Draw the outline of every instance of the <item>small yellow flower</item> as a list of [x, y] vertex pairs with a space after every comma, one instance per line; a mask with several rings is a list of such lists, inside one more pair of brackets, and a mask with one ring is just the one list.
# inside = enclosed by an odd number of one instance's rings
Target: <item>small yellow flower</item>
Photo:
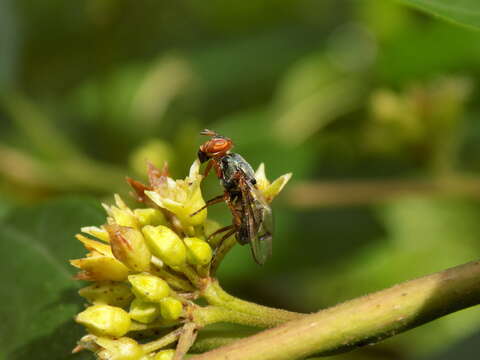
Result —
[[194, 265], [207, 265], [211, 261], [212, 257], [212, 250], [209, 244], [205, 241], [195, 237], [191, 237], [187, 238], [184, 238], [184, 242], [187, 247], [187, 258], [188, 262]]
[[153, 191], [145, 191], [145, 193], [156, 205], [169, 211], [175, 215], [184, 226], [193, 226], [202, 224], [205, 220], [207, 215], [206, 209], [193, 216], [190, 215], [204, 206], [205, 202], [202, 196], [200, 186], [203, 176], [199, 174], [200, 164], [199, 160], [195, 160], [190, 169], [189, 175], [183, 180], [175, 180], [167, 176], [164, 177], [162, 182], [157, 183]]
[[164, 215], [160, 210], [151, 208], [143, 208], [141, 209], [134, 209], [134, 213], [137, 219], [141, 226], [151, 225], [155, 226], [160, 225], [166, 225], [167, 221]]
[[168, 350], [162, 350], [156, 353], [153, 359], [154, 360], [173, 360], [175, 354], [175, 350], [171, 349], [166, 349]]
[[110, 224], [117, 224], [121, 226], [125, 226], [130, 227], [137, 228], [139, 224], [137, 219], [135, 215], [131, 209], [127, 206], [118, 194], [114, 195], [116, 206], [113, 205], [111, 206], [104, 204], [102, 204], [108, 215], [107, 222]]
[[160, 309], [159, 305], [151, 302], [146, 302], [142, 300], [137, 298], [132, 301], [129, 312], [131, 319], [132, 319], [145, 324], [153, 322], [160, 314]]
[[77, 315], [75, 320], [89, 329], [91, 333], [100, 336], [112, 336], [117, 337], [125, 335], [129, 330], [131, 323], [129, 315], [126, 311], [118, 307], [106, 305], [93, 305]]
[[92, 284], [79, 290], [79, 295], [87, 299], [91, 304], [105, 304], [113, 306], [122, 307], [128, 306], [133, 298], [134, 297], [127, 284], [109, 281]]
[[134, 340], [127, 337], [123, 337], [118, 339], [100, 338], [97, 340], [97, 344], [103, 348], [97, 355], [100, 360], [142, 360], [145, 354], [141, 346]]
[[281, 176], [272, 182], [268, 180], [265, 174], [265, 167], [262, 162], [255, 173], [255, 177], [257, 182], [257, 186], [258, 188], [264, 196], [268, 203], [272, 202], [275, 197], [279, 194], [290, 179], [293, 173], [288, 173]]
[[116, 259], [109, 256], [105, 256], [95, 252], [91, 252], [86, 258], [71, 260], [69, 261], [74, 267], [84, 270], [76, 275], [76, 279], [91, 281], [103, 281], [107, 280], [118, 281], [123, 281], [128, 277], [129, 270], [126, 266]]
[[151, 253], [145, 241], [141, 231], [130, 227], [122, 226], [116, 225], [107, 225], [106, 228], [109, 233], [112, 252], [116, 259], [120, 260], [126, 266], [133, 271], [140, 272], [149, 270], [150, 266]]
[[170, 294], [170, 290], [169, 286], [166, 281], [156, 276], [151, 275], [147, 274], [139, 274], [137, 275], [129, 275], [128, 280], [132, 286], [132, 290], [135, 295], [145, 301], [150, 302], [157, 302], [166, 297]]
[[185, 245], [176, 233], [169, 228], [161, 225], [157, 226], [153, 226], [147, 225], [142, 230], [148, 246], [153, 254], [169, 266], [179, 266], [184, 265], [186, 261], [187, 253]]
[[79, 340], [78, 347], [73, 351], [76, 352], [83, 349], [88, 349], [96, 353], [98, 359], [103, 360], [139, 360], [144, 359], [145, 354], [141, 346], [134, 340], [130, 338], [124, 337], [113, 339], [106, 337], [100, 337], [93, 335], [86, 335]]
[[170, 297], [166, 297], [160, 301], [161, 313], [162, 318], [166, 319], [167, 320], [176, 320], [181, 316], [183, 311], [183, 307], [182, 303], [178, 300], [174, 298]]

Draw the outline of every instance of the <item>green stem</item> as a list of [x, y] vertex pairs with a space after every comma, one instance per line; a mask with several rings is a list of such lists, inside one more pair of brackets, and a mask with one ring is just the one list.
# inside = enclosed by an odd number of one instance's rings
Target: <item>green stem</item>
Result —
[[162, 337], [161, 338], [151, 342], [143, 344], [142, 347], [146, 354], [160, 349], [174, 342], [179, 338], [182, 333], [183, 329], [179, 328], [175, 330]]
[[304, 316], [304, 314], [297, 313], [279, 309], [264, 306], [239, 299], [227, 293], [221, 288], [216, 279], [212, 279], [202, 291], [202, 296], [207, 300], [210, 305], [214, 305], [246, 314], [248, 314], [265, 319], [266, 323], [270, 324], [270, 326], [280, 324], [287, 321], [300, 318]]
[[278, 319], [273, 319], [269, 317], [263, 317], [259, 316], [236, 311], [222, 307], [216, 306], [209, 306], [205, 307], [197, 307], [193, 312], [194, 323], [201, 327], [212, 324], [221, 322], [232, 323], [256, 327], [262, 327], [262, 328], [275, 326], [279, 323]]
[[181, 267], [180, 271], [185, 275], [196, 288], [202, 288], [204, 285], [204, 281], [190, 265], [186, 264], [185, 265]]
[[333, 352], [348, 351], [360, 346], [374, 343], [445, 315], [480, 303], [480, 260], [403, 283], [382, 291], [346, 302], [314, 314], [308, 315], [220, 348], [191, 358], [197, 360], [207, 359], [212, 360], [248, 360], [252, 359], [273, 360], [290, 360], [307, 357], [313, 354], [329, 354]]

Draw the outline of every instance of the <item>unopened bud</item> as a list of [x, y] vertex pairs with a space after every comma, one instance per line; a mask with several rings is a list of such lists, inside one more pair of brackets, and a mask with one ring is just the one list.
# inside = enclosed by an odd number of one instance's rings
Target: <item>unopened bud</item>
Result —
[[148, 225], [158, 226], [159, 225], [165, 225], [167, 222], [164, 215], [160, 210], [152, 208], [146, 208], [144, 209], [134, 209], [134, 213], [139, 223], [142, 227]]
[[158, 304], [143, 301], [143, 300], [136, 298], [131, 303], [129, 312], [131, 319], [135, 320], [142, 323], [150, 323], [154, 321], [160, 314], [160, 309]]
[[76, 316], [76, 321], [88, 328], [89, 331], [94, 334], [100, 336], [110, 336], [119, 337], [125, 335], [129, 330], [131, 323], [128, 313], [121, 308], [107, 305], [92, 305]]
[[133, 297], [133, 295], [130, 290], [129, 286], [123, 283], [113, 282], [106, 282], [102, 283], [96, 283], [89, 286], [83, 288], [79, 290], [79, 295], [87, 299], [90, 303], [95, 304], [105, 304], [113, 306], [121, 307], [125, 307], [129, 305]]
[[168, 265], [173, 266], [180, 266], [186, 263], [186, 249], [185, 245], [175, 232], [165, 226], [153, 226], [147, 225], [142, 230], [148, 245], [152, 253]]
[[174, 298], [170, 297], [166, 297], [160, 301], [161, 313], [162, 318], [166, 319], [167, 320], [176, 320], [182, 315], [183, 309], [182, 303], [178, 300]]
[[170, 294], [170, 289], [166, 281], [158, 277], [152, 275], [146, 274], [140, 274], [136, 275], [131, 275], [127, 277], [132, 286], [132, 290], [135, 295], [145, 301], [150, 302], [157, 302], [166, 297]]
[[102, 360], [138, 360], [142, 359], [145, 354], [141, 346], [134, 340], [127, 337], [123, 337], [118, 339], [100, 338], [97, 339], [96, 343], [104, 349], [97, 353], [98, 358]]
[[184, 238], [184, 242], [187, 247], [187, 258], [188, 262], [194, 265], [207, 265], [211, 261], [212, 257], [212, 250], [210, 246], [207, 242], [195, 237], [188, 238]]
[[168, 350], [162, 350], [156, 353], [153, 359], [154, 360], [173, 360], [175, 354], [175, 350], [171, 349], [166, 349]]
[[123, 226], [113, 225], [107, 225], [106, 228], [110, 235], [112, 252], [115, 257], [132, 270], [138, 272], [149, 270], [150, 266], [151, 253], [147, 245], [141, 232], [137, 229]]

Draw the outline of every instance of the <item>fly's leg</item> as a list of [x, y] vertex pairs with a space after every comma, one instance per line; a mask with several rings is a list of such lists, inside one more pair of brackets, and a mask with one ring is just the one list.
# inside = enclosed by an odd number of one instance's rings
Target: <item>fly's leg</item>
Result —
[[232, 225], [230, 225], [221, 228], [215, 231], [209, 235], [208, 234], [207, 240], [211, 239], [214, 236], [226, 231], [228, 231], [234, 228], [236, 226]]
[[240, 227], [242, 219], [241, 215], [233, 203], [231, 197], [230, 197], [227, 192], [225, 197], [225, 201], [231, 212], [233, 217], [233, 223], [237, 228]]
[[225, 234], [219, 242], [219, 244], [216, 249], [211, 264], [210, 268], [210, 272], [213, 276], [218, 268], [218, 267], [225, 256], [237, 242], [237, 238], [231, 235], [237, 233], [242, 221], [241, 215], [234, 205], [229, 195], [225, 200], [227, 204], [231, 211], [233, 218], [233, 225], [231, 225], [231, 230]]
[[237, 242], [235, 237], [231, 236], [237, 232], [236, 226], [234, 228], [225, 234], [222, 238], [219, 245], [215, 251], [215, 253], [210, 265], [210, 273], [213, 277], [221, 262], [225, 256]]
[[209, 206], [212, 205], [225, 201], [225, 194], [223, 194], [215, 197], [207, 201], [205, 205], [190, 215], [191, 216], [193, 216], [197, 214], [205, 209]]
[[210, 160], [207, 165], [205, 169], [204, 175], [205, 179], [208, 175], [213, 165], [213, 164], [212, 160]]

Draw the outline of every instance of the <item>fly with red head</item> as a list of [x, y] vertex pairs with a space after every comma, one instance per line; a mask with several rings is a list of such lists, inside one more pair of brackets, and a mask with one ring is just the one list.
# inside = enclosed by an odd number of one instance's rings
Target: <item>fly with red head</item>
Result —
[[213, 166], [224, 190], [224, 194], [216, 197], [207, 202], [204, 207], [196, 211], [193, 215], [201, 211], [208, 206], [225, 201], [233, 216], [232, 224], [210, 235], [212, 236], [221, 232], [226, 232], [221, 242], [234, 234], [240, 244], [250, 244], [253, 257], [258, 264], [263, 264], [271, 254], [271, 246], [273, 230], [273, 219], [271, 209], [261, 193], [256, 186], [256, 181], [252, 167], [241, 155], [230, 152], [233, 146], [232, 140], [206, 128], [200, 134], [210, 136], [212, 138], [200, 146], [198, 157], [201, 162], [209, 162], [205, 170], [206, 177]]

